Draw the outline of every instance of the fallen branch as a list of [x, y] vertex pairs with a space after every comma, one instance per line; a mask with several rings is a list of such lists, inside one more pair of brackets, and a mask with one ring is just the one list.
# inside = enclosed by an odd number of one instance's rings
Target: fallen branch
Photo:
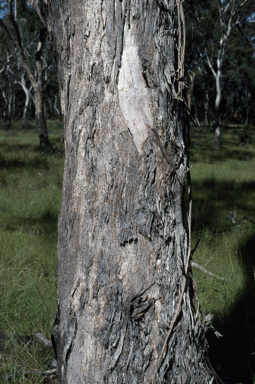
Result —
[[225, 279], [214, 274], [210, 272], [198, 264], [194, 262], [191, 262], [191, 265], [192, 267], [197, 269], [203, 272], [204, 273], [216, 278], [223, 281], [230, 281], [226, 279]]
[[[241, 219], [234, 223], [226, 226], [224, 229], [217, 230], [213, 230], [209, 232], [203, 233], [205, 234], [200, 234], [199, 240], [203, 237], [211, 235], [216, 236], [218, 234], [223, 233], [229, 231], [233, 228], [238, 226], [242, 221], [246, 220], [254, 224], [255, 224], [255, 221], [249, 218], [246, 215], [241, 218]], [[193, 232], [193, 235], [198, 233], [200, 232]], [[246, 227], [244, 228], [248, 228], [250, 227]]]
[[44, 371], [39, 371], [21, 370], [14, 373], [15, 374], [8, 375], [7, 379], [10, 380], [13, 378], [17, 378], [21, 376], [25, 376], [26, 377], [30, 375], [45, 376], [56, 375], [57, 373], [57, 369], [55, 368], [50, 370]]
[[251, 222], [251, 223], [255, 224], [255, 221], [249, 218], [245, 215], [245, 217], [244, 215], [242, 220], [244, 220], [244, 219]]
[[45, 337], [41, 332], [37, 332], [34, 336], [43, 346], [45, 348], [53, 348], [52, 343], [52, 342]]

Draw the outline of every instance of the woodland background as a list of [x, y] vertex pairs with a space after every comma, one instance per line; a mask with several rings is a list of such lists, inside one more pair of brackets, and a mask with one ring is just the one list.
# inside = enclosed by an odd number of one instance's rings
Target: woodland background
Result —
[[[255, 383], [255, 225], [243, 216], [255, 221], [255, 128], [255, 5], [253, 1], [215, 1], [199, 0], [184, 4], [186, 23], [186, 77], [187, 99], [191, 116], [191, 157], [193, 188], [193, 246], [200, 239], [200, 243], [192, 260], [224, 280], [219, 279], [193, 268], [199, 296], [204, 312], [215, 314], [213, 325], [224, 336], [217, 339], [213, 333], [208, 334], [211, 362], [220, 377], [228, 377], [241, 383]], [[57, 221], [61, 203], [64, 145], [61, 141], [63, 124], [62, 120], [56, 68], [50, 41], [45, 37], [40, 57], [41, 75], [38, 68], [38, 43], [44, 31], [44, 25], [34, 10], [26, 5], [25, 1], [9, 2], [0, 1], [0, 119], [0, 289], [2, 293], [0, 303], [0, 379], [23, 383], [54, 382], [56, 376], [40, 375], [51, 367], [54, 352], [43, 347], [34, 336], [39, 330], [49, 339], [56, 308], [56, 271]], [[39, 149], [38, 122], [35, 91], [24, 68], [19, 51], [21, 45], [25, 60], [36, 82], [41, 77], [44, 116], [47, 122], [49, 144]], [[214, 146], [214, 129], [217, 119], [217, 107], [221, 126], [221, 148], [216, 150]], [[196, 116], [201, 124], [193, 124]]]

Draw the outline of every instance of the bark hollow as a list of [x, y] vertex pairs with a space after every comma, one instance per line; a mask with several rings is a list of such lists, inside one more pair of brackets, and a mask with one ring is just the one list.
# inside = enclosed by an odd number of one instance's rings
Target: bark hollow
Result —
[[155, 375], [157, 383], [212, 383], [213, 379], [205, 355], [206, 347], [204, 335], [206, 324], [196, 317], [193, 309], [191, 280], [187, 281], [180, 312], [161, 359], [159, 359], [168, 330], [176, 311], [185, 273], [187, 254], [187, 235], [184, 228], [183, 201], [187, 162], [183, 132], [183, 103], [178, 94], [178, 84], [176, 78], [176, 32], [174, 10], [174, 1], [128, 0], [119, 1], [77, 0], [72, 2], [52, 0], [48, 5], [48, 26], [53, 40], [58, 66], [62, 109], [64, 120], [66, 153], [62, 205], [59, 221], [58, 260], [58, 309], [55, 324], [59, 383], [101, 383], [149, 383]]

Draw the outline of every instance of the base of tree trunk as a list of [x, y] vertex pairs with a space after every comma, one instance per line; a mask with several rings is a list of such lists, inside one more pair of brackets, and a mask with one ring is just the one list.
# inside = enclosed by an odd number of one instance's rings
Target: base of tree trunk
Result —
[[51, 144], [49, 140], [47, 135], [39, 135], [40, 144], [39, 145], [39, 149], [50, 148], [48, 147], [52, 145]]
[[215, 149], [220, 149], [220, 134], [221, 136], [220, 128], [218, 125], [215, 129]]

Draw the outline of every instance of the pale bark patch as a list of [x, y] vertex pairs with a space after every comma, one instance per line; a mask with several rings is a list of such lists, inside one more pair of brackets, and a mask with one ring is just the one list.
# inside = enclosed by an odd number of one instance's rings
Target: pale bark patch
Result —
[[143, 77], [138, 54], [138, 49], [133, 26], [129, 29], [127, 25], [125, 25], [124, 32], [124, 43], [122, 59], [122, 63], [119, 74], [119, 81], [118, 85], [119, 101], [122, 112], [131, 133], [132, 133], [135, 144], [140, 155], [142, 152], [142, 147], [147, 138], [149, 133], [149, 129], [153, 127], [153, 119], [150, 111], [149, 100], [149, 93], [144, 80]]

